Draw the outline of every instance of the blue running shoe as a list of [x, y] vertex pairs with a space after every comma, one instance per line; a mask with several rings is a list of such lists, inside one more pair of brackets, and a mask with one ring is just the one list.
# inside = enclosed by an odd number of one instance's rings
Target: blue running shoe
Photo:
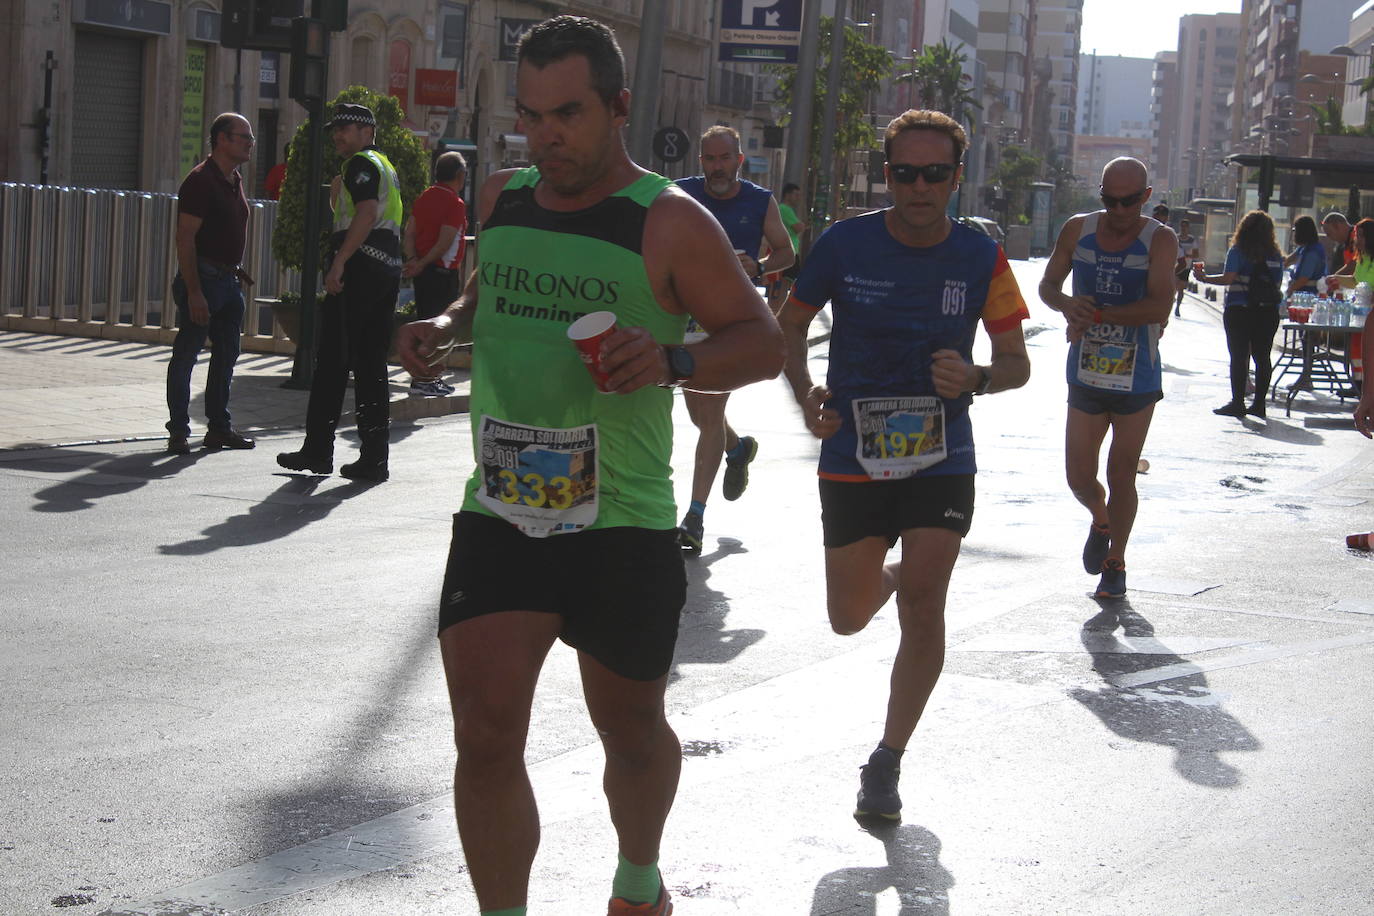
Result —
[[1109, 529], [1092, 524], [1082, 554], [1083, 567], [1088, 574], [1095, 574], [1101, 571], [1109, 549], [1110, 539]]
[[898, 758], [888, 748], [878, 747], [870, 756], [868, 763], [861, 767], [861, 787], [858, 795], [854, 814], [856, 818], [876, 817], [891, 821], [899, 821], [902, 804], [897, 789], [900, 770]]
[[1101, 576], [1094, 598], [1123, 598], [1126, 593], [1126, 573], [1124, 561], [1109, 559], [1104, 561], [1101, 570]]

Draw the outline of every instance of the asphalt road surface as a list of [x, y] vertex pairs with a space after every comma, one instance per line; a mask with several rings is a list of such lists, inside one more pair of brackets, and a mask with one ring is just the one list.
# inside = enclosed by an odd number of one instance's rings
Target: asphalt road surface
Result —
[[[780, 382], [756, 385], [731, 397], [730, 422], [761, 442], [748, 491], [739, 502], [710, 501], [705, 555], [688, 563], [691, 585], [667, 702], [687, 760], [661, 863], [679, 914], [1342, 914], [1374, 912], [1370, 832], [1374, 759], [1374, 564], [1343, 547], [1345, 534], [1374, 529], [1374, 447], [1350, 428], [1347, 407], [1302, 398], [1291, 418], [1241, 422], [1210, 414], [1227, 396], [1224, 341], [1216, 313], [1190, 301], [1165, 334], [1166, 396], [1154, 415], [1124, 602], [1095, 602], [1078, 558], [1088, 519], [1063, 484], [1063, 326], [1033, 302], [1031, 384], [975, 403], [979, 466], [977, 514], [950, 587], [947, 669], [903, 763], [903, 824], [869, 831], [851, 819], [859, 766], [879, 736], [897, 624], [890, 605], [863, 634], [842, 639], [827, 628], [814, 465], [817, 451]], [[264, 437], [255, 452], [164, 456], [161, 441], [0, 453], [6, 611], [1, 617], [0, 914], [476, 915], [452, 820], [450, 721], [433, 628], [451, 517], [471, 463], [465, 416], [402, 425], [394, 431], [392, 481], [377, 487], [281, 474], [272, 455], [300, 446], [297, 431]], [[585, 716], [572, 652], [556, 647], [540, 684], [527, 755], [542, 810], [543, 840], [531, 887], [530, 914], [604, 913], [616, 849], [599, 787], [600, 749]], [[686, 500], [695, 434], [678, 409], [677, 492]], [[1016, 264], [1030, 299], [1042, 265]], [[815, 373], [824, 374], [825, 345], [812, 349]]]

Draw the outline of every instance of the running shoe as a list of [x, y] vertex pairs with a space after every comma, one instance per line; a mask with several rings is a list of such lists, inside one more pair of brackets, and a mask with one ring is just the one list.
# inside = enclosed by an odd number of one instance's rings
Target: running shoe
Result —
[[1104, 561], [1101, 570], [1101, 577], [1094, 596], [1098, 598], [1123, 598], [1126, 593], [1126, 571], [1124, 561], [1109, 559]]
[[1091, 524], [1089, 533], [1082, 552], [1083, 567], [1088, 574], [1096, 574], [1101, 570], [1109, 549], [1110, 537], [1108, 529], [1099, 527], [1095, 524]]
[[704, 520], [701, 514], [690, 510], [684, 517], [682, 522], [678, 529], [678, 540], [681, 547], [694, 555], [699, 555], [702, 551], [704, 535]]
[[1243, 404], [1238, 402], [1228, 402], [1228, 403], [1213, 410], [1214, 414], [1222, 416], [1228, 416], [1236, 418], [1243, 418], [1245, 414], [1245, 409]]
[[897, 788], [900, 771], [898, 757], [886, 748], [880, 747], [873, 751], [867, 764], [861, 767], [861, 787], [857, 797], [855, 817], [877, 817], [892, 821], [900, 820], [901, 802]]
[[744, 492], [748, 484], [748, 465], [755, 459], [758, 450], [757, 441], [751, 436], [741, 436], [739, 440], [739, 458], [727, 457], [722, 490], [724, 498], [728, 501], [737, 500]]
[[616, 896], [609, 901], [608, 916], [671, 916], [673, 909], [666, 886], [662, 884], [658, 900], [654, 903], [631, 903]]
[[428, 397], [446, 396], [453, 390], [439, 380], [413, 380], [410, 385], [410, 394]]

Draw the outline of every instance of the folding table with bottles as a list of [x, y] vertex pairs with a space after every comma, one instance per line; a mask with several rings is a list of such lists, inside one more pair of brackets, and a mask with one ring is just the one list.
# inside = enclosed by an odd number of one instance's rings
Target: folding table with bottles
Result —
[[1288, 319], [1281, 324], [1283, 335], [1281, 354], [1274, 366], [1270, 394], [1276, 403], [1280, 397], [1283, 380], [1291, 374], [1296, 378], [1286, 389], [1285, 416], [1291, 416], [1291, 405], [1298, 393], [1322, 391], [1335, 395], [1342, 401], [1358, 394], [1351, 362], [1352, 338], [1361, 334], [1369, 306], [1368, 289], [1362, 289], [1358, 297], [1347, 300], [1328, 299], [1307, 294], [1297, 294], [1289, 299], [1286, 307]]

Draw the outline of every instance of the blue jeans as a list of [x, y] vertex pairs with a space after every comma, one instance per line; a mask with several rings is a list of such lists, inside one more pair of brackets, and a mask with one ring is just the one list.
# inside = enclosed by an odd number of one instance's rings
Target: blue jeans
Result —
[[234, 365], [240, 352], [240, 342], [245, 306], [242, 290], [236, 275], [201, 261], [198, 271], [202, 290], [210, 312], [208, 325], [200, 325], [191, 320], [186, 286], [180, 273], [173, 279], [172, 292], [178, 315], [178, 330], [168, 368], [166, 389], [169, 417], [166, 427], [172, 436], [189, 436], [190, 379], [198, 356], [208, 337], [212, 346], [205, 392], [205, 410], [209, 429], [224, 432], [232, 429], [228, 404]]

